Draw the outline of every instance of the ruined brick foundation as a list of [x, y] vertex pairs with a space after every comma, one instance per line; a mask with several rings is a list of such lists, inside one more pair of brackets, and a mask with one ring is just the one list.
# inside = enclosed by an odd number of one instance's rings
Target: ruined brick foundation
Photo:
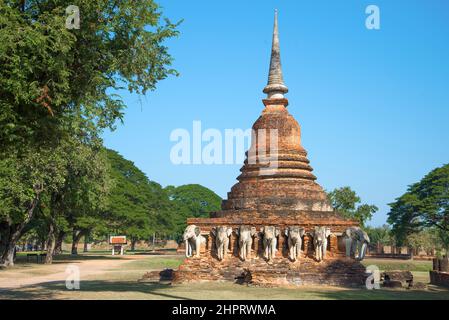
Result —
[[357, 287], [365, 284], [366, 277], [364, 265], [354, 260], [340, 257], [334, 258], [330, 258], [321, 262], [317, 262], [313, 259], [309, 258], [304, 258], [292, 263], [286, 258], [275, 258], [272, 262], [268, 263], [262, 258], [256, 258], [246, 261], [242, 261], [236, 257], [230, 257], [223, 261], [219, 261], [210, 256], [205, 256], [198, 258], [192, 258], [186, 259], [179, 269], [174, 272], [173, 283], [181, 283], [193, 281], [229, 281], [257, 286], [290, 285], [300, 286], [305, 285], [320, 285], [343, 286]]

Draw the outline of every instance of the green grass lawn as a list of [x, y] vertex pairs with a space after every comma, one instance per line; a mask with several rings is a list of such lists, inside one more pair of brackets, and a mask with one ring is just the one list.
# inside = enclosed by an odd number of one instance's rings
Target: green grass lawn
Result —
[[427, 272], [432, 270], [432, 261], [418, 260], [405, 260], [383, 259], [366, 259], [361, 262], [366, 266], [373, 265], [377, 265], [379, 269], [383, 271], [399, 270], [417, 272]]

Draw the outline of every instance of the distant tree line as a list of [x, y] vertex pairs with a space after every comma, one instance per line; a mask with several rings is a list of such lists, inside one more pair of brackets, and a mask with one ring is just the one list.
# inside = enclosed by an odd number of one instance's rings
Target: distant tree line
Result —
[[389, 204], [390, 208], [387, 221], [389, 223], [379, 227], [366, 226], [366, 221], [370, 220], [377, 209], [375, 205], [362, 204], [359, 196], [349, 187], [338, 188], [328, 193], [329, 200], [334, 208], [346, 217], [357, 220], [369, 235], [372, 245], [379, 244], [383, 245], [406, 246], [416, 251], [423, 250], [429, 252], [435, 249], [439, 255], [447, 255], [449, 251], [449, 163], [433, 170], [418, 182], [409, 186], [407, 192]]
[[[153, 236], [178, 240], [186, 226], [186, 220], [190, 217], [204, 217], [211, 211], [220, 210], [221, 198], [212, 191], [200, 185], [194, 184], [176, 187], [172, 186], [163, 187], [156, 182], [149, 180], [147, 176], [130, 161], [122, 157], [118, 152], [108, 149], [103, 149], [103, 177], [95, 176], [96, 180], [89, 180], [90, 186], [101, 181], [106, 181], [107, 188], [100, 189], [97, 196], [91, 199], [81, 199], [84, 207], [89, 200], [98, 201], [92, 210], [82, 210], [81, 203], [74, 201], [66, 194], [64, 207], [54, 226], [55, 234], [55, 248], [48, 247], [48, 238], [51, 224], [47, 217], [39, 212], [33, 217], [25, 231], [23, 239], [36, 241], [49, 252], [56, 254], [61, 253], [63, 240], [72, 244], [71, 254], [78, 254], [77, 248], [80, 241], [83, 237], [85, 242], [106, 242], [110, 235], [127, 235], [131, 250], [135, 250], [135, 244], [139, 241], [149, 241]], [[71, 187], [77, 189], [77, 193], [83, 192], [78, 184]]]
[[402, 245], [427, 247], [432, 246], [446, 255], [449, 253], [449, 163], [431, 171], [418, 182], [409, 186], [406, 193], [396, 199], [390, 206], [391, 209], [388, 215], [388, 221], [392, 226], [392, 232], [398, 244]]

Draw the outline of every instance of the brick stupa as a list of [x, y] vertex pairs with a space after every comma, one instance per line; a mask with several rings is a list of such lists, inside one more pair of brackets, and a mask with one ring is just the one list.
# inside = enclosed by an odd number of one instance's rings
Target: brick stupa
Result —
[[[318, 183], [307, 158], [307, 153], [301, 144], [301, 133], [300, 126], [287, 109], [288, 101], [284, 96], [288, 91], [283, 79], [280, 56], [277, 16], [275, 12], [274, 28], [268, 82], [263, 91], [268, 96], [263, 101], [265, 107], [261, 115], [253, 125], [253, 139], [237, 182], [231, 189], [226, 200], [222, 201], [222, 211], [210, 213], [210, 218], [189, 218], [186, 224], [200, 227], [201, 233], [206, 239], [206, 244], [201, 249], [200, 257], [188, 257], [175, 273], [175, 282], [181, 282], [199, 280], [236, 280], [267, 284], [303, 284], [360, 285], [364, 283], [364, 268], [360, 263], [345, 257], [345, 250], [342, 232], [349, 227], [358, 226], [358, 221], [343, 218], [341, 214], [333, 210], [322, 187]], [[238, 235], [233, 231], [230, 237], [229, 254], [223, 261], [217, 261], [216, 256], [212, 228], [220, 226], [232, 227], [235, 231], [241, 225], [255, 226], [258, 231], [264, 226], [277, 226], [281, 231], [278, 237], [276, 258], [272, 261], [265, 261], [262, 252], [262, 237], [259, 232], [255, 237], [252, 247], [252, 258], [248, 261], [240, 261], [238, 253]], [[289, 226], [299, 226], [304, 228], [306, 232], [303, 239], [303, 258], [293, 263], [288, 258], [288, 249], [284, 230]], [[329, 238], [326, 261], [318, 262], [314, 260], [312, 238], [307, 234], [317, 226], [328, 226], [332, 232]], [[259, 150], [266, 150], [265, 155]]]

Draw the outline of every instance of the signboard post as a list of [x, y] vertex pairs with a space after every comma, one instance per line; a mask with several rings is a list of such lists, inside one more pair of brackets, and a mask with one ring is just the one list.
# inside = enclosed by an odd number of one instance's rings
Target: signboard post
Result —
[[120, 252], [120, 256], [124, 254], [124, 248], [127, 243], [127, 241], [126, 236], [110, 236], [109, 240], [109, 244], [112, 245], [112, 255], [116, 255], [114, 254]]

